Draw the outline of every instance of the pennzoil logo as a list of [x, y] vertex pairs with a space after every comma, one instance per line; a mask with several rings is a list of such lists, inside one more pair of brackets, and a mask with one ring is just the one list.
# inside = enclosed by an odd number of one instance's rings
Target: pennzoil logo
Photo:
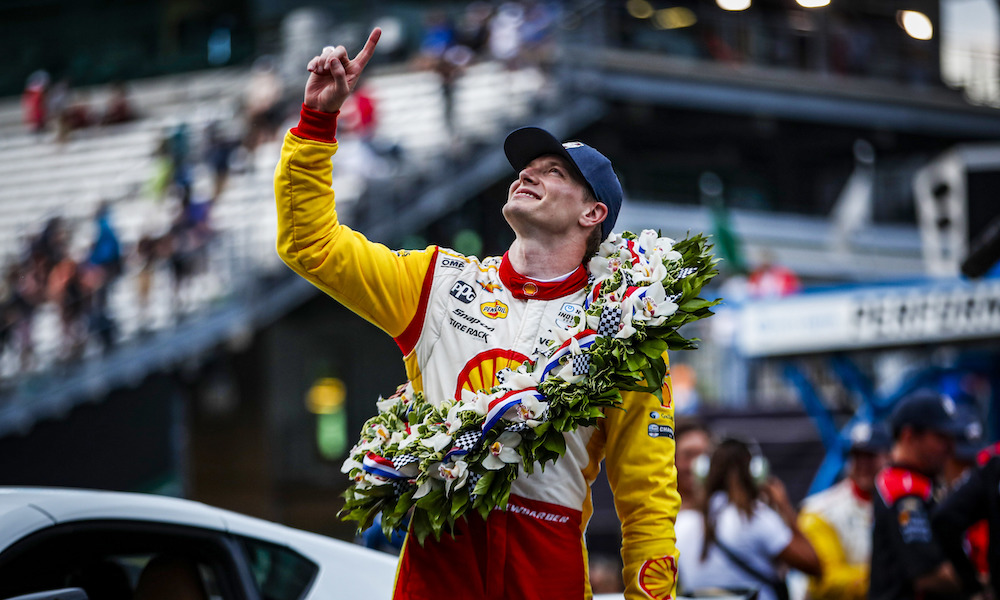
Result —
[[481, 304], [480, 309], [482, 314], [489, 319], [506, 319], [508, 312], [508, 306], [499, 300], [494, 300], [496, 301]]

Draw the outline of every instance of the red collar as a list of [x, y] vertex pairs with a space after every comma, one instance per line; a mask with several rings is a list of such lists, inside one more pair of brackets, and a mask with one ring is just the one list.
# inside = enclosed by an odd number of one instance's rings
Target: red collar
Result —
[[509, 260], [507, 253], [505, 253], [498, 271], [501, 280], [514, 297], [521, 300], [550, 300], [560, 298], [578, 291], [586, 286], [588, 279], [588, 273], [582, 263], [566, 280], [555, 282], [542, 282], [524, 276], [516, 272]]
[[853, 479], [849, 479], [850, 485], [854, 496], [869, 503], [872, 499], [871, 493], [862, 489], [855, 483]]

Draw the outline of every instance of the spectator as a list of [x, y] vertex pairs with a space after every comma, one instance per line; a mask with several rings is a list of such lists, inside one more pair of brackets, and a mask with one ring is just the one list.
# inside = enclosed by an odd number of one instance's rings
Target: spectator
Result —
[[110, 209], [108, 203], [101, 203], [95, 215], [95, 223], [97, 234], [92, 245], [85, 272], [86, 287], [92, 291], [92, 298], [90, 316], [90, 331], [96, 335], [106, 351], [113, 345], [115, 326], [108, 309], [108, 301], [111, 287], [123, 271], [120, 243], [110, 221]]
[[851, 431], [845, 478], [830, 488], [806, 498], [798, 520], [800, 529], [815, 549], [823, 568], [822, 576], [809, 578], [808, 597], [814, 600], [859, 600], [867, 598], [871, 549], [871, 530], [873, 523], [873, 511], [872, 498], [875, 476], [883, 467], [891, 442], [888, 432], [877, 426], [862, 422], [857, 424]]
[[252, 158], [256, 149], [260, 144], [272, 140], [282, 119], [281, 106], [283, 87], [275, 68], [273, 60], [268, 56], [262, 56], [255, 61], [246, 89], [244, 99], [244, 109], [247, 129], [244, 145], [248, 153], [248, 164], [252, 168], [253, 163]]
[[[699, 512], [704, 500], [703, 481], [708, 469], [698, 474], [695, 466], [700, 460], [707, 464], [714, 445], [708, 427], [701, 421], [693, 417], [677, 417], [675, 425], [675, 463], [677, 471], [677, 488], [681, 498], [681, 514], [685, 511]], [[678, 522], [682, 518], [679, 513]]]
[[47, 108], [47, 95], [50, 78], [47, 72], [43, 70], [34, 71], [28, 78], [21, 100], [24, 121], [31, 132], [40, 132], [44, 130], [47, 124], [48, 113]]
[[747, 282], [750, 298], [761, 299], [777, 298], [795, 294], [801, 292], [801, 284], [799, 278], [791, 269], [775, 263], [773, 256], [769, 251], [765, 251], [760, 263], [750, 274]]
[[956, 417], [960, 428], [960, 432], [955, 441], [954, 452], [947, 458], [942, 474], [944, 483], [949, 490], [959, 485], [966, 474], [976, 465], [977, 455], [982, 448], [982, 425], [973, 407], [965, 404], [958, 404]]
[[505, 2], [500, 6], [490, 22], [489, 39], [490, 52], [495, 59], [503, 62], [507, 67], [512, 69], [516, 67], [521, 51], [521, 29], [524, 19], [524, 9], [520, 4], [513, 2]]
[[894, 442], [891, 453], [891, 463], [876, 476], [876, 493], [873, 497], [874, 521], [869, 599], [884, 600], [934, 596], [952, 597], [960, 591], [957, 575], [933, 537], [929, 515], [935, 505], [935, 478], [941, 474], [946, 460], [953, 450], [955, 437], [960, 434], [955, 405], [951, 399], [931, 391], [918, 391], [902, 399], [890, 418]]
[[207, 245], [212, 235], [209, 221], [211, 206], [211, 202], [194, 202], [191, 186], [181, 186], [180, 210], [174, 220], [169, 234], [171, 243], [170, 263], [173, 274], [175, 313], [182, 313], [185, 305], [183, 297], [193, 276], [203, 272], [207, 265]]
[[232, 154], [238, 146], [238, 142], [226, 135], [220, 123], [214, 120], [206, 129], [205, 161], [211, 169], [213, 176], [213, 190], [211, 199], [213, 203], [217, 201], [226, 187], [231, 164]]
[[76, 130], [88, 128], [96, 123], [89, 102], [89, 96], [82, 91], [70, 92], [67, 105], [56, 115], [58, 119], [58, 128], [57, 139], [60, 143], [68, 141], [71, 134]]
[[588, 559], [588, 571], [591, 590], [593, 594], [622, 594], [624, 590], [621, 573], [621, 563], [613, 556], [597, 553], [591, 553]]
[[704, 588], [725, 588], [733, 590], [759, 588], [760, 600], [777, 600], [789, 597], [787, 587], [776, 563], [782, 563], [814, 576], [821, 575], [820, 562], [810, 544], [797, 528], [795, 512], [780, 481], [772, 477], [768, 479], [765, 458], [742, 441], [728, 439], [721, 442], [713, 453], [705, 484], [707, 501], [702, 508], [701, 523], [682, 529], [679, 521], [676, 531], [680, 558], [678, 566], [680, 584], [687, 593]]
[[955, 567], [962, 583], [963, 592], [970, 595], [984, 590], [987, 598], [996, 598], [1000, 581], [1000, 544], [990, 542], [990, 531], [1000, 531], [1000, 442], [978, 452], [978, 464], [933, 513], [932, 522], [935, 535], [947, 557]]
[[136, 119], [137, 116], [134, 111], [129, 100], [127, 86], [122, 82], [115, 82], [111, 85], [110, 94], [107, 106], [101, 119], [101, 125], [109, 125], [129, 122]]

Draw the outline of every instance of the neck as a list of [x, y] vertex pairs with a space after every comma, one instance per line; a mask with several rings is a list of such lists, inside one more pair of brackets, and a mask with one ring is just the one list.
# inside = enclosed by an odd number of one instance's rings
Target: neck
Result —
[[550, 279], [562, 276], [573, 271], [581, 264], [583, 255], [583, 248], [577, 244], [563, 240], [541, 240], [517, 238], [511, 245], [507, 255], [511, 264], [518, 273], [524, 276], [536, 279]]

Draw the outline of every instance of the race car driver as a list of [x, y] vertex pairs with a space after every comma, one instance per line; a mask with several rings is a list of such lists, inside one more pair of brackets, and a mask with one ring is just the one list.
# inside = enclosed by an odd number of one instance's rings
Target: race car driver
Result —
[[[505, 256], [479, 260], [434, 245], [419, 251], [393, 251], [338, 223], [331, 182], [337, 114], [371, 57], [380, 34], [377, 28], [353, 60], [343, 47], [328, 47], [310, 62], [300, 123], [286, 135], [274, 181], [279, 224], [277, 246], [280, 256], [297, 273], [395, 338], [402, 352], [409, 380], [432, 401], [461, 397], [461, 390], [490, 389], [505, 370], [525, 362], [581, 314], [588, 274], [584, 262], [611, 231], [621, 204], [622, 189], [607, 157], [581, 142], [562, 144], [542, 129], [524, 128], [509, 134], [503, 148], [517, 173], [502, 212], [516, 236]], [[515, 480], [506, 510], [494, 510], [485, 521], [474, 515], [458, 525], [455, 535], [418, 544], [412, 535], [406, 542], [397, 571], [395, 599], [465, 598], [574, 599], [590, 597], [584, 534], [591, 512], [590, 484], [597, 475], [603, 458], [622, 526], [623, 575], [628, 599], [675, 597], [676, 554], [673, 525], [679, 502], [673, 458], [673, 413], [667, 379], [661, 401], [651, 394], [623, 392], [624, 410], [609, 410], [599, 427], [582, 429], [566, 436], [567, 452], [557, 463]]]

